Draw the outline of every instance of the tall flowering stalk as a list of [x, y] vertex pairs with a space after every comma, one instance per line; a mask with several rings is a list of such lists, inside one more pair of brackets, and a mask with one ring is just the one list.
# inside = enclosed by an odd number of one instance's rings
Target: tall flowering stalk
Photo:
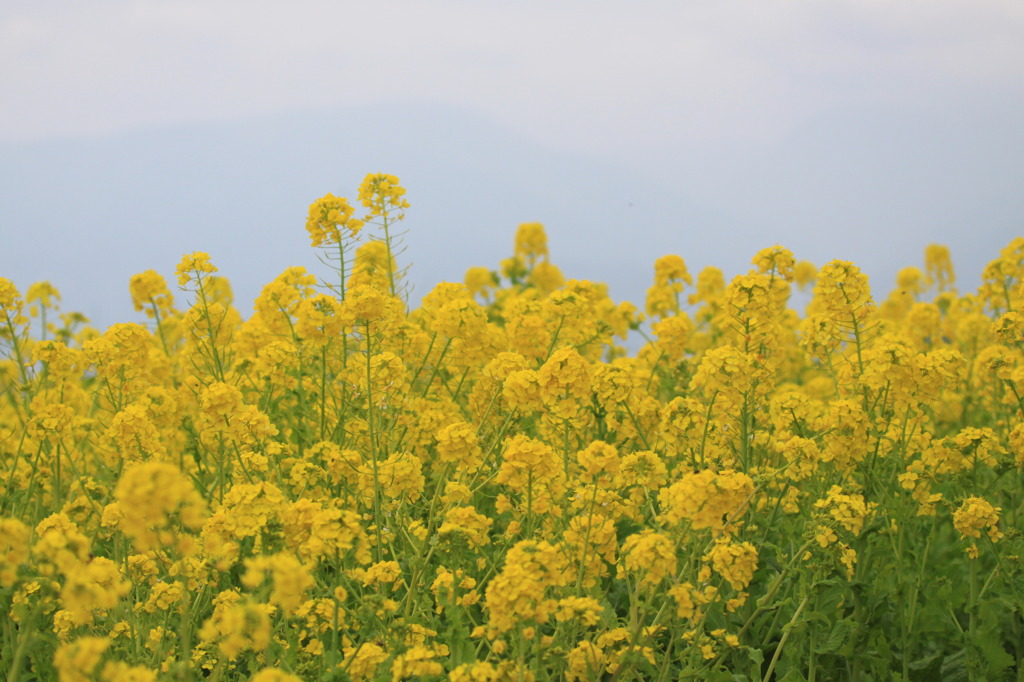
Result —
[[395, 176], [383, 173], [370, 173], [364, 179], [359, 188], [358, 196], [361, 203], [367, 210], [364, 220], [380, 228], [382, 234], [377, 237], [386, 247], [386, 265], [390, 294], [397, 297], [404, 297], [405, 292], [401, 287], [401, 280], [404, 270], [396, 270], [395, 261], [403, 250], [400, 245], [403, 233], [394, 231], [396, 224], [405, 218], [405, 210], [410, 205], [404, 198], [406, 191], [399, 183], [399, 179]]
[[340, 198], [329, 193], [310, 205], [306, 222], [306, 229], [309, 234], [313, 248], [322, 248], [322, 256], [338, 274], [339, 279], [337, 285], [328, 284], [339, 300], [345, 300], [347, 272], [351, 257], [347, 251], [357, 239], [364, 222], [354, 217], [354, 209], [346, 198]]

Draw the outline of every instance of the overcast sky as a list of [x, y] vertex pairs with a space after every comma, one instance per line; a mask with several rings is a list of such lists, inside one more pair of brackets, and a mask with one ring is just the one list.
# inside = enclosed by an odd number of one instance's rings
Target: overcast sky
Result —
[[1024, 229], [1024, 2], [966, 0], [452, 1], [411, 2], [157, 0], [4, 0], [0, 5], [0, 223], [4, 236], [0, 272], [22, 287], [46, 277], [65, 293], [66, 308], [80, 309], [103, 325], [132, 318], [126, 283], [131, 274], [153, 267], [169, 277], [182, 252], [206, 249], [232, 281], [244, 315], [261, 286], [290, 265], [318, 266], [302, 229], [307, 204], [327, 192], [349, 196], [370, 170], [398, 173], [410, 192], [408, 251], [419, 296], [439, 279], [459, 280], [468, 265], [494, 265], [509, 252], [516, 224], [540, 220], [549, 228], [554, 260], [571, 276], [609, 281], [614, 295], [641, 304], [655, 257], [679, 252], [695, 270], [710, 263], [738, 275], [758, 249], [778, 242], [820, 265], [832, 258], [851, 259], [871, 275], [876, 298], [884, 298], [899, 267], [918, 264], [928, 242], [952, 247], [962, 290], [975, 288], [983, 264]]

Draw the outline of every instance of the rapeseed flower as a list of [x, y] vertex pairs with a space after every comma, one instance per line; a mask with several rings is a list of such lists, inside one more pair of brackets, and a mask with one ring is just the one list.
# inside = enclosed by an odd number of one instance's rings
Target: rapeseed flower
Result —
[[0, 587], [11, 588], [18, 582], [19, 567], [27, 561], [29, 554], [30, 529], [22, 522], [17, 519], [7, 518], [0, 518]]
[[659, 501], [662, 507], [662, 515], [667, 522], [676, 524], [686, 519], [694, 530], [709, 528], [717, 532], [722, 531], [728, 525], [735, 524], [750, 502], [754, 492], [753, 480], [744, 473], [728, 470], [718, 473], [711, 470], [684, 474], [679, 481], [659, 491]]
[[86, 636], [61, 645], [55, 652], [53, 662], [62, 682], [90, 682], [93, 672], [99, 664], [104, 654], [111, 644], [111, 639], [104, 637]]
[[244, 561], [245, 571], [241, 577], [241, 583], [251, 589], [259, 587], [263, 582], [267, 573], [271, 575], [272, 589], [268, 602], [279, 607], [284, 614], [292, 615], [305, 600], [305, 594], [314, 584], [310, 566], [301, 562], [298, 558], [286, 551], [272, 555], [255, 557]]
[[640, 533], [628, 536], [622, 545], [623, 567], [625, 572], [639, 574], [639, 584], [655, 588], [665, 579], [674, 575], [677, 568], [677, 560], [675, 550], [675, 544], [669, 537], [650, 529], [646, 529]]
[[758, 560], [758, 553], [756, 547], [749, 542], [735, 543], [730, 538], [724, 537], [716, 540], [714, 544], [704, 559], [710, 562], [714, 571], [728, 581], [734, 590], [740, 591], [745, 589], [750, 583], [757, 568]]
[[119, 526], [132, 540], [138, 552], [165, 547], [188, 548], [181, 536], [175, 534], [179, 524], [184, 530], [200, 530], [206, 518], [207, 510], [205, 502], [195, 489], [190, 480], [173, 465], [159, 462], [144, 462], [127, 468], [118, 483], [114, 493], [120, 511]]
[[329, 193], [310, 205], [306, 225], [313, 247], [342, 244], [344, 239], [356, 237], [363, 226], [363, 222], [353, 217], [355, 209], [351, 206], [346, 198], [340, 198]]
[[565, 572], [567, 565], [565, 557], [551, 543], [526, 540], [516, 544], [508, 551], [503, 569], [489, 584], [486, 590], [485, 607], [489, 616], [488, 627], [492, 635], [499, 635], [512, 629], [519, 623], [544, 623], [557, 609], [557, 601], [546, 597], [547, 588], [565, 584], [567, 580]]
[[181, 287], [185, 287], [191, 283], [197, 286], [201, 286], [203, 279], [219, 270], [210, 261], [210, 257], [208, 253], [198, 251], [183, 256], [176, 269], [176, 273], [178, 277], [178, 282]]
[[[983, 531], [994, 544], [1005, 536], [998, 528], [1000, 507], [996, 507], [983, 498], [973, 496], [965, 499], [954, 513], [953, 520], [954, 526], [963, 539], [971, 538], [980, 539]], [[978, 554], [977, 546], [973, 541], [966, 551], [971, 558], [977, 558]]]

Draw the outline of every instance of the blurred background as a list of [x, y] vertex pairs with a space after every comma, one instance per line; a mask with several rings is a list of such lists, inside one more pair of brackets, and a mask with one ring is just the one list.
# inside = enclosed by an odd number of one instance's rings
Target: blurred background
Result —
[[723, 268], [727, 279], [746, 271], [757, 250], [778, 243], [820, 266], [835, 258], [853, 261], [869, 274], [876, 300], [884, 299], [904, 265], [923, 265], [923, 249], [932, 242], [951, 246], [961, 292], [976, 289], [983, 266], [1024, 229], [1024, 4], [1015, 1], [891, 0], [542, 1], [394, 0], [387, 3], [297, 0], [288, 3], [226, 0], [5, 0], [0, 6], [0, 272], [24, 290], [33, 282], [47, 279], [63, 293], [63, 310], [80, 310], [98, 327], [145, 318], [132, 310], [127, 284], [132, 274], [154, 268], [170, 280], [183, 253], [205, 250], [234, 287], [237, 306], [245, 317], [262, 286], [293, 264], [325, 275], [303, 227], [308, 205], [328, 192], [354, 200], [358, 184], [369, 171], [397, 174], [408, 191], [406, 251], [415, 305], [438, 281], [460, 281], [470, 265], [494, 267], [511, 254], [515, 229], [520, 222], [544, 223], [553, 260], [567, 276], [608, 282], [613, 298], [642, 304], [656, 257], [681, 254], [694, 275], [707, 264]]

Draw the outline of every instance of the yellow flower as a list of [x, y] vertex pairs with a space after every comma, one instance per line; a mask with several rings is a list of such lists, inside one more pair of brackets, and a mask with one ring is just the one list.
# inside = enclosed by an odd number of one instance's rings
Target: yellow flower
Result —
[[122, 578], [118, 565], [104, 557], [96, 557], [67, 574], [65, 583], [61, 591], [61, 604], [80, 625], [92, 622], [94, 613], [103, 614], [116, 606], [120, 597], [128, 593], [131, 587], [130, 583]]
[[[42, 281], [31, 284], [25, 294], [25, 301], [28, 303], [38, 303], [41, 308], [50, 308], [54, 307], [53, 300], [60, 301], [61, 296], [58, 290], [48, 281]], [[36, 308], [32, 308], [31, 314], [36, 315]]]
[[816, 501], [815, 507], [821, 509], [827, 509], [830, 516], [848, 531], [854, 535], [859, 535], [863, 527], [866, 518], [872, 509], [865, 503], [863, 495], [857, 494], [845, 494], [840, 486], [831, 486], [826, 498]]
[[304, 562], [310, 563], [323, 558], [337, 558], [354, 549], [356, 560], [365, 563], [368, 559], [368, 539], [355, 511], [325, 508], [319, 503], [303, 498], [289, 504], [281, 511], [280, 518], [283, 525], [286, 545]]
[[489, 615], [489, 630], [495, 634], [501, 634], [514, 628], [517, 623], [544, 623], [557, 609], [557, 601], [546, 598], [547, 588], [567, 584], [566, 570], [567, 562], [563, 554], [551, 543], [526, 540], [515, 544], [506, 555], [504, 569], [487, 585], [485, 607]]
[[421, 497], [425, 484], [422, 461], [416, 456], [408, 452], [394, 452], [386, 460], [378, 462], [375, 476], [372, 464], [367, 462], [359, 465], [357, 485], [364, 500], [371, 501], [375, 493], [375, 487], [379, 487], [380, 493], [387, 498], [394, 500], [404, 499], [413, 503]]
[[674, 281], [692, 284], [693, 282], [692, 278], [688, 272], [685, 262], [680, 256], [672, 254], [660, 257], [656, 261], [654, 266], [655, 272], [655, 284], [663, 286], [668, 285]]
[[231, 487], [224, 496], [222, 505], [227, 514], [226, 525], [236, 538], [251, 537], [262, 533], [270, 521], [278, 519], [284, 508], [284, 496], [280, 489], [269, 483], [262, 482], [252, 484], [238, 483]]
[[718, 532], [728, 524], [735, 523], [748, 505], [754, 490], [753, 480], [744, 473], [726, 470], [719, 474], [709, 469], [696, 473], [687, 473], [677, 482], [659, 492], [662, 514], [669, 523], [678, 523], [684, 519], [688, 520], [694, 529], [710, 528]]
[[467, 269], [464, 279], [464, 284], [466, 288], [473, 297], [482, 296], [486, 300], [490, 298], [492, 290], [496, 288], [499, 282], [494, 273], [486, 267], [475, 266]]
[[566, 672], [566, 679], [572, 682], [577, 680], [582, 681], [600, 679], [602, 670], [609, 661], [603, 649], [586, 640], [578, 643], [569, 653], [567, 659], [568, 670]]
[[494, 520], [479, 513], [470, 505], [462, 507], [455, 507], [447, 511], [443, 522], [437, 532], [442, 536], [452, 533], [460, 533], [467, 539], [471, 548], [476, 548], [490, 543], [489, 532]]
[[145, 310], [148, 317], [152, 317], [157, 314], [165, 315], [171, 312], [173, 308], [173, 297], [167, 287], [166, 279], [154, 270], [148, 270], [132, 276], [129, 283], [129, 288], [134, 308], [137, 311]]
[[663, 580], [674, 575], [677, 567], [677, 561], [674, 542], [668, 537], [651, 529], [645, 529], [639, 533], [628, 536], [622, 545], [623, 565], [625, 571], [641, 575], [640, 584], [655, 587]]
[[545, 294], [550, 294], [565, 284], [565, 278], [561, 270], [555, 265], [545, 260], [538, 263], [534, 266], [529, 275], [529, 282], [541, 292]]
[[219, 271], [210, 261], [210, 257], [208, 253], [202, 252], [195, 252], [190, 254], [186, 254], [179, 263], [176, 269], [179, 285], [184, 287], [192, 281], [198, 285], [208, 275]]
[[658, 259], [655, 263], [655, 279], [654, 284], [647, 292], [645, 309], [649, 316], [667, 317], [671, 313], [679, 314], [679, 298], [685, 284], [692, 284], [693, 280], [687, 269], [684, 260], [677, 255], [667, 255]]
[[703, 591], [696, 588], [689, 581], [669, 588], [668, 593], [674, 600], [677, 610], [677, 617], [688, 620], [695, 620], [700, 618], [701, 614], [700, 608], [710, 602], [713, 591]]
[[438, 460], [443, 463], [455, 465], [458, 470], [474, 473], [481, 466], [482, 451], [476, 429], [473, 425], [465, 422], [455, 422], [440, 429], [436, 434]]
[[29, 554], [29, 547], [30, 529], [19, 520], [11, 518], [0, 518], [0, 587], [9, 588], [14, 586], [18, 580], [18, 568], [27, 561]]
[[7, 324], [16, 329], [28, 324], [28, 318], [23, 315], [25, 302], [15, 285], [8, 279], [0, 277], [0, 311], [7, 322], [0, 329], [0, 338], [10, 338], [10, 330]]
[[704, 557], [705, 561], [710, 560], [714, 571], [727, 580], [736, 591], [745, 589], [752, 579], [757, 567], [758, 555], [756, 548], [750, 542], [734, 543], [729, 538], [720, 538], [715, 543], [708, 554]]
[[214, 613], [204, 622], [199, 632], [200, 636], [204, 643], [217, 646], [219, 651], [229, 660], [235, 660], [245, 651], [263, 651], [269, 646], [271, 634], [271, 615], [276, 608], [267, 604], [257, 604], [242, 600], [238, 592], [227, 590], [214, 597]]
[[818, 273], [812, 304], [813, 309], [826, 314], [832, 319], [845, 324], [851, 324], [853, 319], [864, 320], [874, 307], [867, 276], [849, 261], [834, 260], [823, 266]]
[[343, 648], [344, 657], [342, 666], [353, 681], [360, 682], [364, 680], [374, 679], [377, 668], [388, 658], [388, 653], [380, 646], [371, 642], [365, 642], [357, 646], [349, 646]]
[[751, 354], [730, 345], [723, 345], [708, 351], [704, 354], [690, 383], [690, 391], [701, 391], [708, 401], [714, 400], [714, 406], [719, 414], [734, 413], [737, 408], [742, 405], [745, 395], [751, 390], [755, 373], [755, 362]]
[[537, 373], [540, 397], [547, 409], [554, 415], [563, 419], [571, 419], [583, 408], [584, 400], [589, 398], [592, 378], [589, 363], [573, 348], [563, 348], [554, 352]]
[[651, 451], [637, 451], [624, 456], [621, 461], [620, 468], [620, 484], [624, 487], [633, 486], [654, 491], [664, 485], [667, 475], [667, 467], [657, 454]]
[[380, 584], [394, 584], [401, 576], [401, 570], [397, 561], [382, 561], [372, 565], [366, 570], [362, 581], [364, 585], [369, 586]]
[[270, 572], [273, 588], [268, 601], [280, 607], [283, 613], [291, 616], [305, 599], [305, 594], [315, 583], [310, 566], [304, 564], [292, 554], [283, 552], [269, 556], [260, 556], [245, 560], [245, 572], [241, 578], [242, 584], [250, 588], [257, 588], [263, 583], [266, 573]]
[[652, 331], [657, 340], [656, 347], [664, 353], [670, 361], [677, 362], [683, 359], [687, 351], [687, 345], [693, 331], [693, 324], [686, 311], [680, 311], [673, 315], [652, 324]]
[[390, 291], [391, 277], [398, 279], [399, 275], [394, 258], [385, 241], [371, 240], [361, 245], [356, 251], [356, 255], [352, 273], [346, 283], [348, 289], [364, 286], [381, 292]]
[[61, 682], [89, 682], [92, 677], [92, 673], [111, 644], [111, 639], [104, 637], [83, 637], [58, 647], [54, 655], [53, 663], [58, 673]]
[[100, 679], [104, 682], [157, 682], [158, 674], [156, 671], [141, 665], [132, 665], [118, 661], [108, 661], [103, 667], [100, 673]]
[[488, 662], [477, 661], [472, 663], [464, 663], [451, 670], [448, 677], [449, 682], [498, 682], [505, 678], [501, 669]]
[[398, 682], [405, 679], [423, 676], [433, 676], [440, 675], [443, 671], [443, 666], [436, 659], [446, 655], [433, 648], [419, 645], [410, 648], [396, 657], [392, 664], [392, 682]]
[[191, 480], [183, 474], [172, 464], [157, 462], [145, 462], [126, 469], [117, 485], [114, 494], [122, 514], [119, 520], [119, 526], [133, 541], [138, 551], [142, 552], [163, 547], [184, 546], [174, 531], [177, 523], [189, 530], [198, 530], [204, 523], [207, 512], [205, 503], [193, 486]]
[[791, 252], [783, 247], [777, 245], [763, 249], [756, 254], [752, 262], [762, 274], [773, 274], [787, 281], [792, 281], [794, 274], [795, 260]]
[[479, 594], [475, 589], [477, 581], [464, 573], [461, 568], [453, 572], [442, 566], [437, 569], [436, 576], [431, 585], [430, 589], [434, 596], [435, 604], [435, 612], [439, 614], [444, 612], [445, 608], [455, 605], [467, 607], [479, 602]]
[[614, 478], [620, 471], [621, 461], [618, 450], [613, 446], [602, 441], [594, 441], [584, 449], [577, 453], [577, 461], [582, 469], [582, 480], [587, 483], [595, 482], [602, 477], [609, 479]]
[[540, 387], [537, 372], [531, 369], [524, 369], [510, 372], [504, 381], [502, 389], [502, 395], [509, 408], [526, 414], [540, 410], [543, 405], [540, 398]]
[[179, 582], [158, 582], [153, 585], [149, 596], [144, 604], [142, 604], [142, 610], [148, 613], [166, 612], [174, 605], [182, 601], [186, 594], [184, 586]]
[[803, 291], [808, 287], [814, 284], [817, 277], [818, 271], [817, 267], [809, 261], [804, 260], [796, 263], [793, 273], [793, 277], [799, 288]]
[[528, 267], [539, 259], [548, 257], [547, 237], [543, 225], [539, 223], [523, 223], [518, 226], [515, 237], [515, 245], [514, 252], [516, 256], [527, 263]]
[[301, 339], [311, 342], [318, 347], [326, 346], [332, 340], [340, 338], [346, 326], [351, 324], [354, 320], [348, 317], [342, 303], [332, 296], [321, 294], [301, 301], [295, 312], [295, 331]]
[[577, 618], [581, 620], [584, 625], [591, 626], [597, 625], [600, 621], [600, 615], [604, 609], [596, 599], [589, 597], [568, 597], [558, 601], [558, 608], [554, 615], [558, 622], [565, 622]]
[[302, 678], [288, 673], [278, 668], [265, 668], [251, 677], [249, 682], [302, 682]]
[[[953, 518], [954, 526], [964, 539], [969, 538], [979, 538], [984, 530], [992, 542], [997, 542], [1005, 536], [999, 531], [998, 527], [1000, 507], [995, 507], [982, 497], [967, 497], [954, 513]], [[978, 551], [976, 546], [973, 542], [968, 552], [972, 558], [976, 558]]]
[[840, 560], [846, 571], [847, 580], [853, 580], [854, 571], [857, 559], [857, 551], [846, 545], [840, 542]]
[[822, 548], [828, 547], [831, 543], [836, 542], [838, 538], [834, 530], [827, 526], [822, 525], [818, 525], [815, 539]]
[[520, 434], [505, 440], [502, 451], [502, 463], [495, 482], [509, 487], [532, 501], [533, 507], [527, 511], [537, 513], [545, 513], [550, 510], [552, 501], [565, 492], [565, 482], [564, 465], [551, 447], [543, 442]]
[[306, 228], [310, 235], [312, 246], [317, 247], [324, 245], [342, 244], [343, 240], [348, 237], [353, 237], [357, 235], [363, 224], [360, 220], [353, 218], [354, 210], [346, 198], [340, 198], [329, 193], [310, 205], [306, 224]]
[[926, 272], [930, 280], [937, 285], [939, 291], [945, 291], [950, 288], [955, 281], [955, 274], [949, 248], [943, 245], [931, 244], [925, 249], [925, 262]]
[[399, 179], [392, 175], [381, 173], [369, 173], [364, 179], [359, 188], [358, 193], [359, 200], [368, 211], [367, 218], [388, 215], [393, 210], [397, 211], [395, 218], [401, 220], [404, 216], [401, 210], [410, 207], [404, 198], [406, 191], [399, 183]]
[[396, 319], [400, 314], [401, 303], [393, 297], [367, 285], [349, 286], [342, 308], [342, 316], [351, 321], [346, 323], [346, 326], [357, 323], [361, 324], [384, 323]]

